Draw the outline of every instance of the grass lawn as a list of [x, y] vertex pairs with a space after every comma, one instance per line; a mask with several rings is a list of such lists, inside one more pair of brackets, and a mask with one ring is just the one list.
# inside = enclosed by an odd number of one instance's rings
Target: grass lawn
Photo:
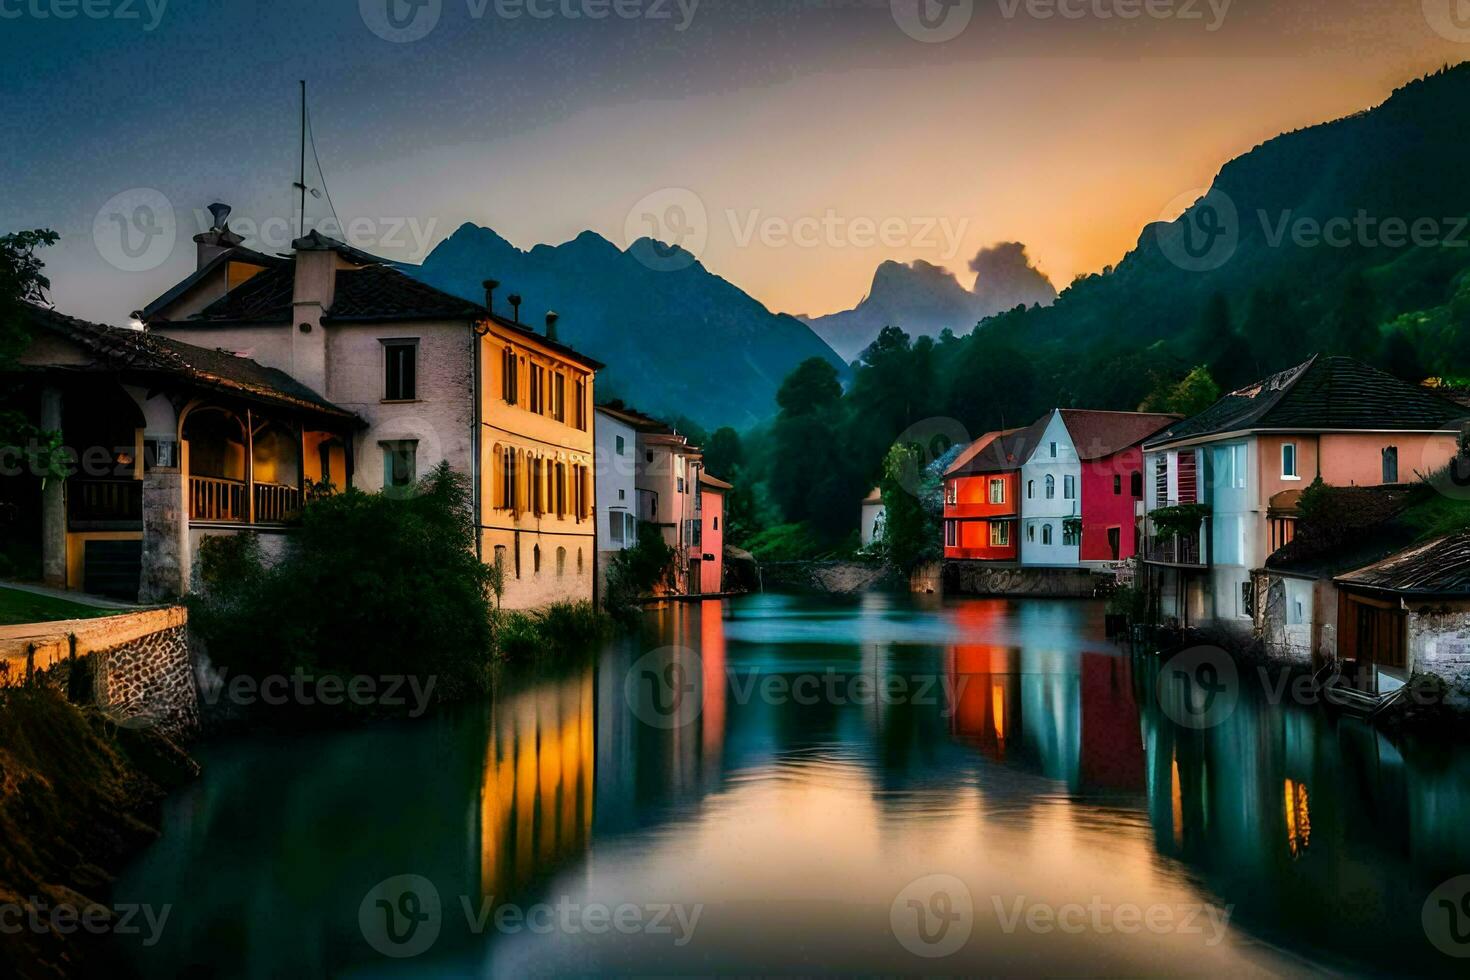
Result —
[[8, 588], [0, 588], [0, 626], [73, 619], [92, 618], [117, 614], [120, 610], [93, 607], [51, 597]]

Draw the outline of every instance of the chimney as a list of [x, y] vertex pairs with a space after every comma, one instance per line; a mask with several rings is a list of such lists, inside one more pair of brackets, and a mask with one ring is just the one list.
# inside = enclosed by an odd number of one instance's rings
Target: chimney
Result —
[[522, 302], [522, 297], [518, 294], [511, 294], [508, 298], [511, 305], [513, 313], [513, 321], [518, 325], [520, 324], [519, 313], [519, 309]]
[[241, 244], [244, 239], [228, 228], [227, 221], [232, 209], [227, 205], [217, 202], [208, 206], [213, 223], [209, 230], [195, 236], [197, 269], [202, 269], [219, 255]]
[[485, 307], [493, 314], [494, 310], [493, 303], [494, 293], [495, 289], [499, 287], [500, 281], [493, 279], [486, 279], [481, 283], [485, 293]]
[[554, 342], [558, 340], [556, 326], [560, 315], [553, 311], [548, 311], [545, 318], [546, 326], [546, 335], [547, 339]]

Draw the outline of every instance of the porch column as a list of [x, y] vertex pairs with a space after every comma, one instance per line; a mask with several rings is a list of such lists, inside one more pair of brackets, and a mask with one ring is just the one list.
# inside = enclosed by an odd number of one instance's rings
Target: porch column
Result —
[[167, 396], [139, 386], [124, 386], [139, 407], [145, 419], [142, 491], [142, 548], [139, 601], [159, 602], [174, 599], [188, 590], [190, 569], [185, 448], [181, 443], [178, 410]]
[[[41, 549], [43, 582], [47, 585], [60, 588], [66, 587], [67, 569], [66, 553], [67, 525], [64, 477], [52, 476], [45, 480], [41, 497]], [[41, 392], [39, 427], [45, 431], [60, 431], [62, 427], [62, 390], [54, 385], [46, 385]]]

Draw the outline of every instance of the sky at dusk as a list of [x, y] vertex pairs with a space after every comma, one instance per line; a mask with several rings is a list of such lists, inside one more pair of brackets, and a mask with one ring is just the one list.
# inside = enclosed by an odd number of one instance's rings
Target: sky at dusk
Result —
[[[1119, 260], [1148, 221], [1176, 216], [1208, 184], [1223, 162], [1275, 134], [1365, 109], [1414, 76], [1470, 57], [1470, 20], [1454, 20], [1455, 0], [950, 0], [770, 0], [313, 0], [0, 0], [6, 151], [0, 162], [0, 229], [54, 227], [64, 242], [46, 255], [60, 309], [115, 324], [191, 270], [203, 207], [218, 199], [234, 205], [237, 230], [265, 229], [255, 245], [285, 250], [298, 162], [298, 78], [308, 80], [316, 148], [337, 214], [366, 249], [414, 262], [466, 220], [491, 227], [520, 247], [564, 242], [588, 227], [624, 247], [634, 235], [685, 236], [706, 265], [779, 312], [822, 314], [855, 305], [882, 259], [923, 259], [954, 269], [968, 285], [967, 261], [985, 244], [1019, 240], [1057, 286]], [[120, 254], [110, 216], [136, 200], [164, 201], [173, 214], [173, 246], [142, 255]], [[309, 203], [312, 224], [331, 215], [325, 197]]]

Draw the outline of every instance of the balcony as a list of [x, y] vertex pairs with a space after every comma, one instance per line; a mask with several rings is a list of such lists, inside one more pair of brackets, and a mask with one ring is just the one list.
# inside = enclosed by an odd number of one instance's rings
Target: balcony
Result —
[[138, 530], [142, 524], [142, 482], [134, 479], [85, 479], [73, 477], [67, 483], [67, 509], [68, 525], [71, 531], [99, 530]]
[[1202, 530], [1177, 536], [1168, 535], [1152, 536], [1144, 541], [1144, 560], [1150, 563], [1182, 567], [1205, 568]]
[[270, 483], [253, 483], [253, 516], [247, 506], [247, 485], [244, 481], [207, 477], [190, 476], [189, 481], [189, 516], [191, 521], [231, 523], [249, 523], [252, 518], [255, 524], [285, 524], [301, 507], [300, 489], [286, 485]]

